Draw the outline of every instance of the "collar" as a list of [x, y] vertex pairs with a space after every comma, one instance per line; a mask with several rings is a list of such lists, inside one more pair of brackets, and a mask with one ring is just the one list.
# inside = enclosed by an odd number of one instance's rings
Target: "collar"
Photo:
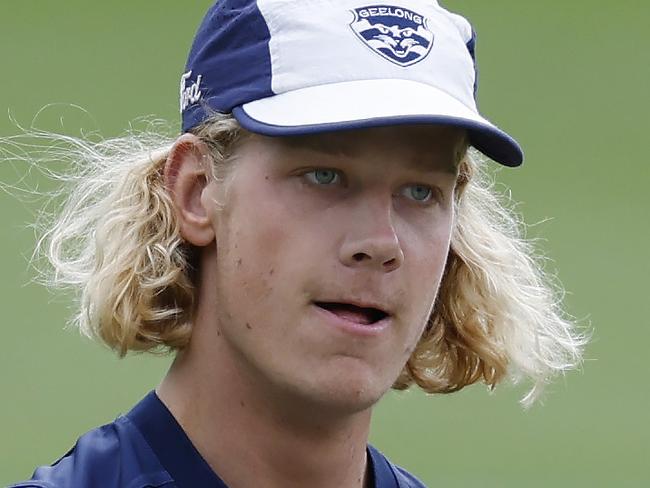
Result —
[[[163, 466], [179, 487], [184, 488], [197, 487], [228, 488], [226, 484], [218, 477], [194, 446], [180, 425], [153, 390], [126, 415], [137, 427]], [[369, 445], [367, 449], [374, 488], [399, 488], [393, 469], [387, 459], [375, 448]]]
[[153, 390], [126, 415], [138, 428], [158, 458], [160, 462], [180, 488], [202, 487], [228, 488], [226, 484], [218, 477], [196, 449], [180, 425], [156, 394]]

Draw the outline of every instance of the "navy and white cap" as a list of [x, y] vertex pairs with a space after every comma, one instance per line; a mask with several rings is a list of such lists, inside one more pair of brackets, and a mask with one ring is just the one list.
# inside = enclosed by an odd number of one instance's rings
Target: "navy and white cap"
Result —
[[255, 133], [272, 136], [301, 135], [332, 131], [404, 124], [443, 124], [466, 128], [472, 145], [490, 158], [507, 166], [519, 166], [523, 159], [522, 150], [514, 139], [479, 114], [476, 103], [477, 80], [474, 31], [466, 19], [443, 8], [433, 0], [344, 0], [219, 0], [207, 13], [197, 32], [180, 85], [183, 132], [191, 130], [215, 112], [232, 113], [243, 128]]

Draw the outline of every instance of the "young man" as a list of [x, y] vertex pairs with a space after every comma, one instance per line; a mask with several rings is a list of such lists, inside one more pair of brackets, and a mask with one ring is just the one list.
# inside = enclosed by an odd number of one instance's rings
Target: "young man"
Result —
[[395, 0], [384, 5], [365, 0], [255, 1], [221, 0], [208, 12], [196, 36], [179, 88], [184, 133], [172, 142], [142, 150], [138, 140], [126, 139], [88, 152], [84, 172], [59, 219], [45, 236], [60, 284], [76, 285], [82, 294], [77, 322], [84, 332], [103, 341], [120, 353], [166, 348], [176, 353], [173, 365], [160, 385], [124, 416], [81, 437], [74, 448], [51, 466], [38, 468], [32, 479], [15, 487], [338, 487], [417, 487], [423, 485], [367, 444], [372, 408], [387, 390], [416, 384], [429, 392], [451, 392], [481, 380], [493, 386], [508, 374], [527, 375], [535, 386], [524, 402], [529, 403], [552, 375], [578, 363], [582, 341], [560, 314], [554, 298], [509, 215], [481, 181], [469, 145], [502, 164], [515, 167], [523, 161], [517, 142], [477, 113], [473, 31], [467, 21], [429, 0]]

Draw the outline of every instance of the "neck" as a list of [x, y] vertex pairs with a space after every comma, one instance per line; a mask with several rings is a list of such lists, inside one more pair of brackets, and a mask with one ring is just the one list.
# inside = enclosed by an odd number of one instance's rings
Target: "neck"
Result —
[[347, 414], [329, 412], [303, 400], [272, 390], [252, 375], [226, 350], [215, 350], [214, 331], [202, 323], [199, 312], [194, 328], [191, 342], [187, 349], [178, 354], [170, 370], [157, 390], [158, 395], [174, 416], [202, 456], [211, 467], [230, 488], [259, 486], [259, 480], [265, 480], [264, 487], [323, 487], [360, 488], [368, 485], [366, 478], [366, 448], [370, 419], [370, 409], [357, 413]]

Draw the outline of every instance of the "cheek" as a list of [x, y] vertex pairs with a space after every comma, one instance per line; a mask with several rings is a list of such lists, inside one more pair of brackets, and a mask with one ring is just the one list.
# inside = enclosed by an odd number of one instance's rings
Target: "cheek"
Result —
[[[268, 324], [280, 312], [284, 314], [284, 308], [279, 311], [277, 303], [287, 303], [289, 293], [301, 276], [301, 268], [304, 272], [305, 262], [310, 255], [307, 237], [298, 224], [287, 213], [283, 206], [258, 189], [254, 201], [242, 198], [242, 195], [232, 194], [229, 208], [225, 211], [217, 233], [217, 250], [219, 285], [227, 301], [228, 309], [237, 311], [237, 315], [246, 315], [249, 321]], [[266, 202], [263, 206], [259, 202]]]
[[271, 284], [273, 276], [277, 273], [277, 261], [281, 258], [280, 254], [283, 238], [279, 230], [266, 227], [265, 221], [255, 221], [254, 215], [250, 215], [244, 220], [235, 220], [226, 233], [221, 233], [222, 237], [217, 243], [218, 274], [220, 278], [220, 289], [225, 290], [230, 290], [232, 297], [242, 301], [259, 301], [270, 295], [273, 291]]
[[226, 226], [230, 235], [230, 242], [224, 243], [224, 247], [233, 251], [231, 259], [246, 270], [266, 276], [270, 275], [274, 277], [274, 281], [292, 280], [306, 274], [323, 259], [326, 254], [332, 254], [332, 242], [333, 222], [326, 218], [328, 212], [313, 208], [313, 202], [302, 197], [302, 193], [294, 188], [292, 183], [268, 181], [262, 173], [257, 176], [258, 183], [250, 193], [255, 195], [255, 199], [245, 198], [245, 194], [233, 194], [232, 207]]
[[451, 232], [451, 225], [450, 225], [443, 228], [439, 234], [434, 238], [430, 244], [431, 250], [430, 256], [428, 260], [430, 268], [432, 271], [435, 278], [436, 288], [437, 288], [444, 272], [450, 248]]
[[410, 265], [420, 269], [419, 276], [428, 281], [438, 282], [444, 269], [450, 245], [454, 217], [454, 213], [451, 209], [440, 213], [432, 218], [411, 221], [404, 227], [402, 243], [404, 250], [405, 257], [410, 258]]
[[452, 226], [452, 218], [442, 220], [427, 233], [415, 233], [411, 235], [405, 250], [405, 269], [410, 292], [417, 302], [413, 307], [420, 316], [418, 322], [426, 321], [432, 309], [446, 265], [449, 250]]

